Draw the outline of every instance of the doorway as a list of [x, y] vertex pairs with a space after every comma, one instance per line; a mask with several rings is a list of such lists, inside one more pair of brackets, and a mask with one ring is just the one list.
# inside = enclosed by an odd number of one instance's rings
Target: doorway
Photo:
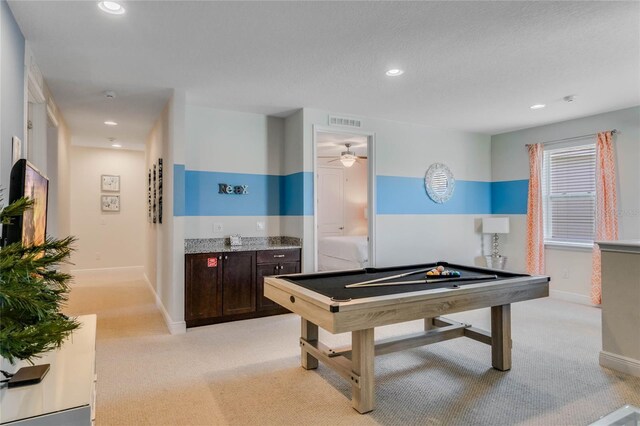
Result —
[[314, 195], [314, 226], [315, 270], [321, 271], [356, 269], [375, 265], [374, 237], [375, 221], [374, 207], [375, 181], [373, 154], [374, 135], [370, 133], [334, 129], [315, 126], [314, 131]]

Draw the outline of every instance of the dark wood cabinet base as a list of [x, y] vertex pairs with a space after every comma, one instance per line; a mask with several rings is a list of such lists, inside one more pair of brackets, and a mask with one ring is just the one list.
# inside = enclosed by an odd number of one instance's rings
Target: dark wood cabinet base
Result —
[[201, 319], [187, 320], [186, 323], [187, 328], [209, 325], [230, 322], [265, 317], [284, 314], [291, 313], [289, 310], [282, 308], [276, 308], [276, 309], [265, 311], [260, 311], [248, 313], [208, 318]]
[[278, 250], [270, 250], [185, 254], [185, 319], [187, 327], [193, 327], [289, 313], [290, 311], [263, 297], [263, 281], [265, 276], [289, 274], [300, 272], [300, 249], [282, 249]]

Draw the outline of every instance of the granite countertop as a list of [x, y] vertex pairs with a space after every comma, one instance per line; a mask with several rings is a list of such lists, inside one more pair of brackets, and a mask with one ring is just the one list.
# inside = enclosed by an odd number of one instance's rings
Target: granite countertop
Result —
[[192, 239], [185, 239], [185, 254], [193, 254], [217, 252], [237, 252], [267, 250], [292, 249], [297, 249], [301, 248], [301, 239], [293, 237], [242, 237], [242, 245], [238, 246], [231, 246], [228, 238]]

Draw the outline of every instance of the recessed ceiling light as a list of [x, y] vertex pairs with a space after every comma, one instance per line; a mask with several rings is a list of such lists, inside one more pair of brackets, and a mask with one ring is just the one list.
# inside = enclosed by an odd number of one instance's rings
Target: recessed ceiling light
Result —
[[404, 72], [403, 70], [393, 68], [395, 69], [389, 69], [386, 73], [387, 76], [391, 76], [393, 77], [402, 75]]
[[530, 109], [535, 110], [544, 108], [547, 106], [544, 104], [535, 104], [531, 106], [530, 105]]
[[125, 10], [123, 6], [117, 2], [113, 1], [99, 1], [98, 6], [103, 12], [111, 14], [120, 15], [125, 13]]
[[112, 147], [117, 148], [121, 148], [122, 146], [121, 144], [115, 143], [111, 145]]
[[109, 121], [105, 121], [104, 124], [110, 126], [117, 126], [118, 124], [118, 123], [114, 121], [108, 120]]

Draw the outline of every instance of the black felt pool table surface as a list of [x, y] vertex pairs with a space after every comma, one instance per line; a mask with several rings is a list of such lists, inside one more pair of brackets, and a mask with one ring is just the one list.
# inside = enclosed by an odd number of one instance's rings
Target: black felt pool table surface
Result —
[[[368, 268], [356, 270], [303, 274], [289, 277], [284, 275], [281, 278], [300, 286], [339, 301], [343, 300], [356, 299], [411, 292], [447, 288], [452, 288], [481, 283], [492, 282], [520, 277], [525, 277], [529, 275], [451, 264], [444, 262], [381, 268]], [[438, 283], [412, 284], [350, 288], [345, 288], [346, 285], [400, 274], [427, 268], [434, 268], [441, 265], [447, 270], [459, 271], [462, 278], [470, 278], [491, 275], [497, 275], [496, 279], [485, 279], [442, 282]], [[390, 283], [402, 281], [420, 280], [427, 278], [445, 278], [441, 276], [426, 276], [426, 271], [386, 281]]]

